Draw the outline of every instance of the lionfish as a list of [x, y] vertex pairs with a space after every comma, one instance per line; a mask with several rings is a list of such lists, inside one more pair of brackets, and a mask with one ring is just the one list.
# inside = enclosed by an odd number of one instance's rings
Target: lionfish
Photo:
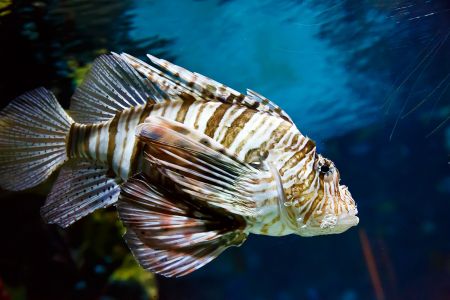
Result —
[[270, 100], [251, 90], [243, 94], [213, 80], [150, 55], [150, 65], [130, 55], [113, 53], [99, 57], [73, 96], [68, 114], [61, 107], [52, 93], [41, 87], [25, 94], [12, 101], [0, 114], [0, 177], [2, 189], [21, 190], [38, 185], [62, 166], [54, 185], [41, 211], [44, 221], [66, 227], [97, 209], [115, 205], [120, 219], [126, 228], [124, 238], [132, 253], [143, 268], [168, 277], [183, 276], [205, 265], [230, 246], [240, 246], [250, 233], [277, 236], [295, 234], [306, 236], [341, 233], [358, 224], [357, 208], [348, 188], [340, 183], [340, 175], [333, 162], [317, 153], [315, 143], [299, 131], [289, 116]]

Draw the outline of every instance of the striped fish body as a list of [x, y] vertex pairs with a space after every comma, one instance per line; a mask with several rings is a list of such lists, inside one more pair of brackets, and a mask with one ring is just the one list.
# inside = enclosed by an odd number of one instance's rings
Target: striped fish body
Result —
[[[96, 124], [73, 124], [70, 135], [70, 142], [68, 150], [71, 158], [85, 158], [95, 160], [106, 164], [121, 181], [125, 181], [134, 174], [139, 173], [142, 169], [143, 144], [136, 139], [136, 127], [150, 117], [160, 117], [178, 122], [189, 128], [202, 133], [220, 143], [244, 162], [251, 163], [258, 163], [267, 156], [272, 149], [294, 147], [304, 138], [293, 124], [281, 118], [237, 104], [222, 103], [217, 101], [197, 101], [180, 99], [156, 104], [149, 103], [126, 109], [116, 114], [111, 120]], [[248, 232], [270, 235], [283, 235], [292, 233], [283, 223], [278, 211], [277, 196], [273, 187], [272, 192], [266, 191], [263, 197], [259, 198], [260, 214], [256, 217], [248, 218]], [[273, 163], [282, 167], [282, 157], [290, 157], [289, 153], [283, 152], [284, 156], [271, 157]]]
[[346, 186], [340, 185], [340, 175], [332, 162], [317, 154], [314, 142], [301, 134], [287, 114], [270, 100], [248, 89], [246, 96], [215, 81], [152, 56], [150, 65], [126, 54], [113, 54], [100, 57], [73, 96], [69, 114], [65, 112], [51, 93], [42, 88], [22, 95], [0, 112], [0, 184], [3, 189], [22, 190], [40, 184], [57, 169], [62, 168], [40, 213], [45, 221], [65, 227], [100, 208], [115, 205], [126, 230], [125, 241], [142, 267], [165, 276], [183, 276], [205, 265], [230, 246], [240, 246], [250, 233], [278, 236], [295, 233], [304, 236], [340, 233], [358, 223], [356, 205]]

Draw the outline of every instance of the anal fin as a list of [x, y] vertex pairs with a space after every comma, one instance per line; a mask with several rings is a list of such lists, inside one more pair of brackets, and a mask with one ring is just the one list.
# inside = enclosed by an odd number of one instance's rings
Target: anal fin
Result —
[[118, 184], [118, 179], [107, 176], [108, 170], [105, 166], [86, 161], [79, 161], [71, 165], [64, 166], [61, 170], [51, 192], [48, 196], [45, 204], [41, 209], [41, 214], [44, 220], [48, 223], [57, 224], [62, 227], [68, 227], [74, 222], [100, 208], [108, 207], [116, 202], [120, 192], [120, 188]]

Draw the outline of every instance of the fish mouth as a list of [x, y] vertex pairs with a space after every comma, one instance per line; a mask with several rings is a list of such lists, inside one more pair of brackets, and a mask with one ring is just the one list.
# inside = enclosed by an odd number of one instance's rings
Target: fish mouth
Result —
[[355, 215], [346, 215], [346, 216], [339, 218], [338, 223], [340, 225], [346, 226], [350, 227], [358, 225], [359, 221], [359, 218]]
[[[277, 189], [279, 210], [283, 223], [294, 232], [302, 236], [311, 236], [325, 234], [342, 233], [351, 227], [355, 226], [359, 223], [359, 219], [356, 215], [358, 212], [355, 205], [348, 213], [337, 216], [333, 214], [329, 214], [329, 219], [316, 228], [312, 227], [309, 225], [301, 223], [301, 218], [296, 214], [295, 218], [290, 217], [287, 211], [287, 201], [282, 182], [281, 177], [275, 167], [266, 161], [266, 165], [271, 172], [275, 180]], [[346, 186], [342, 186], [343, 191], [348, 199], [348, 203], [354, 202], [348, 189]]]

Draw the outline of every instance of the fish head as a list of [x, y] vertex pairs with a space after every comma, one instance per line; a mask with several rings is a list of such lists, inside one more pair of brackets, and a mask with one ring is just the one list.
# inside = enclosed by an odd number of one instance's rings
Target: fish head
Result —
[[332, 161], [316, 153], [314, 148], [306, 158], [303, 166], [298, 172], [296, 178], [296, 182], [288, 188], [283, 188], [284, 199], [280, 208], [282, 213], [282, 217], [287, 225], [289, 225], [293, 232], [302, 236], [312, 236], [341, 233], [358, 224], [360, 219], [356, 216], [358, 212], [356, 204], [347, 186], [340, 184], [340, 173]]

